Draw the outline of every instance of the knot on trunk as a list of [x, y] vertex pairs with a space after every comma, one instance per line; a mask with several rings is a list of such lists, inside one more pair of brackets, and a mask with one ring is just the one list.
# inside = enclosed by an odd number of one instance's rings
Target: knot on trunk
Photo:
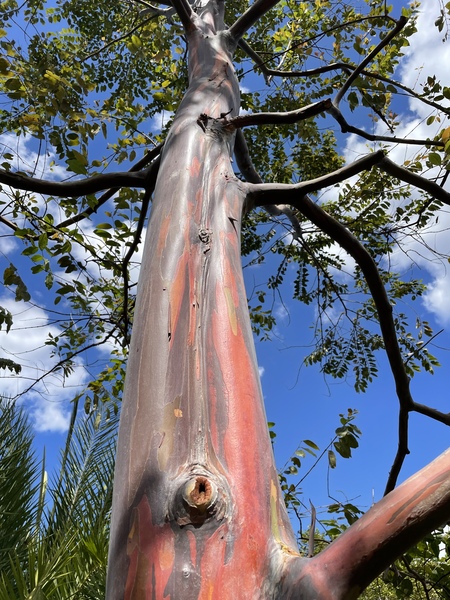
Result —
[[181, 481], [177, 482], [176, 490], [173, 503], [169, 515], [170, 520], [174, 520], [181, 526], [189, 525], [200, 526], [207, 521], [221, 521], [226, 515], [227, 509], [230, 505], [230, 496], [226, 482], [219, 476], [212, 473], [207, 473], [202, 471], [201, 473], [191, 473]]

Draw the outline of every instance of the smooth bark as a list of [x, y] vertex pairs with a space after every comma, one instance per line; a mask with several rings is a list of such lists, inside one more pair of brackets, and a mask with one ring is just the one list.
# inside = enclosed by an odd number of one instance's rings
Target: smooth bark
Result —
[[119, 435], [114, 492], [107, 590], [107, 600], [127, 599], [218, 600], [276, 599], [336, 600], [353, 598], [406, 548], [447, 518], [450, 501], [450, 457], [448, 453], [389, 495], [318, 556], [309, 559], [300, 557], [282, 498], [268, 434], [241, 266], [240, 235], [242, 214], [247, 206], [273, 204], [273, 193], [278, 191], [293, 206], [308, 190], [382, 163], [385, 155], [378, 153], [319, 180], [294, 186], [283, 186], [243, 183], [235, 177], [231, 162], [236, 127], [229, 125], [239, 112], [239, 87], [230, 55], [239, 37], [255, 21], [257, 5], [266, 10], [276, 2], [260, 0], [227, 32], [223, 31], [221, 3], [208, 2], [194, 14], [185, 0], [177, 0], [173, 5], [182, 18], [189, 50], [189, 87], [177, 113], [163, 149], [155, 189], [140, 278]]
[[201, 119], [201, 115], [216, 118], [228, 113], [235, 115], [239, 107], [239, 86], [235, 77], [225, 35], [213, 35], [213, 16], [205, 15], [203, 32], [197, 29], [189, 36], [190, 60], [190, 86], [176, 116], [164, 148], [156, 186], [142, 267], [121, 419], [115, 483], [107, 599], [164, 598], [271, 598], [283, 555], [295, 552], [295, 540], [284, 508], [267, 428], [240, 261], [240, 227], [246, 190], [234, 174], [230, 159], [234, 143], [234, 134]]

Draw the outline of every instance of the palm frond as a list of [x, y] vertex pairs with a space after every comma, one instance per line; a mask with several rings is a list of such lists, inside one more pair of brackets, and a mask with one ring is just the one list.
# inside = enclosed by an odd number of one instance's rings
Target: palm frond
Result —
[[[34, 487], [28, 504], [25, 530], [27, 534], [25, 549], [20, 554], [16, 547], [7, 552], [4, 568], [0, 572], [0, 599], [7, 600], [21, 598], [29, 600], [47, 599], [64, 600], [100, 600], [104, 598], [115, 451], [115, 446], [119, 416], [114, 414], [111, 418], [106, 409], [86, 417], [73, 418], [61, 456], [60, 468], [47, 487], [46, 475], [43, 469], [39, 480], [37, 464], [34, 473], [34, 481], [39, 481]], [[20, 482], [15, 480], [12, 487], [27, 486], [23, 478]], [[32, 436], [28, 428], [30, 440]]]
[[0, 540], [0, 572], [9, 567], [9, 556], [11, 552], [15, 552], [19, 555], [26, 553], [27, 543], [36, 514], [35, 502], [39, 487], [39, 463], [32, 449], [33, 435], [26, 415], [23, 410], [10, 400], [5, 398], [0, 398]]

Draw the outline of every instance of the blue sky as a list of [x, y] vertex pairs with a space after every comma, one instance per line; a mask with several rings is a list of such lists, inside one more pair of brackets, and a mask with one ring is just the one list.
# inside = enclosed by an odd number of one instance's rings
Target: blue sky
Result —
[[[302, 484], [305, 504], [311, 501], [319, 507], [329, 503], [329, 494], [341, 501], [349, 500], [365, 508], [381, 497], [396, 448], [397, 417], [398, 407], [391, 374], [386, 368], [386, 360], [380, 355], [380, 375], [365, 394], [356, 394], [350, 381], [337, 381], [324, 377], [317, 367], [302, 366], [311, 336], [310, 327], [315, 318], [315, 307], [304, 307], [290, 299], [288, 283], [283, 298], [284, 304], [274, 304], [278, 320], [271, 342], [256, 343], [268, 420], [276, 423], [275, 455], [281, 467], [303, 439], [311, 439], [322, 449], [329, 444], [338, 425], [339, 413], [346, 413], [348, 408], [358, 409], [356, 423], [362, 431], [359, 447], [351, 460], [338, 459], [337, 468], [329, 472], [325, 457]], [[411, 382], [414, 400], [448, 411], [449, 402], [450, 334], [450, 266], [444, 262], [430, 262], [430, 253], [412, 240], [405, 249], [406, 253], [397, 252], [391, 259], [404, 272], [414, 268], [416, 275], [428, 283], [428, 291], [410, 310], [429, 320], [435, 331], [444, 330], [434, 342], [441, 350], [431, 348], [443, 365], [433, 376], [420, 374]], [[13, 397], [27, 388], [31, 379], [47, 371], [55, 363], [44, 343], [49, 330], [56, 336], [59, 329], [50, 311], [44, 288], [31, 277], [27, 282], [32, 292], [33, 304], [16, 303], [6, 289], [0, 293], [0, 303], [15, 315], [13, 328], [10, 333], [0, 332], [1, 352], [23, 364], [22, 377], [5, 376], [0, 378], [0, 392]], [[70, 401], [79, 385], [87, 381], [86, 359], [80, 356], [80, 367], [64, 381], [61, 376], [51, 375], [21, 399], [29, 411], [35, 429], [38, 449], [46, 446], [49, 464], [54, 463], [67, 428], [70, 411]], [[450, 62], [450, 43], [442, 44], [442, 36], [433, 25], [440, 9], [437, 0], [427, 0], [419, 19], [419, 33], [413, 37], [396, 77], [410, 87], [415, 87], [431, 73], [444, 83], [448, 83], [448, 66]], [[450, 431], [443, 425], [412, 414], [410, 449], [402, 474], [404, 479], [449, 447]], [[401, 125], [397, 135], [411, 135], [417, 138], [433, 135], [424, 127], [431, 110], [414, 101], [401, 107]], [[39, 172], [48, 177], [49, 157], [37, 156], [28, 140], [2, 134], [0, 143], [14, 148], [27, 164], [37, 164]], [[425, 235], [427, 244], [449, 254], [450, 244], [450, 214], [443, 209], [439, 223]], [[4, 269], [20, 247], [0, 228], [0, 268]], [[374, 146], [352, 136], [343, 141], [347, 161], [353, 161]], [[245, 274], [249, 289], [265, 279], [259, 267], [250, 267]], [[401, 163], [417, 150], [394, 147], [389, 156]], [[64, 167], [55, 167], [50, 176], [57, 180], [65, 177]], [[313, 458], [305, 458], [299, 477], [313, 464]], [[97, 358], [101, 361], [108, 361], [107, 347]], [[351, 277], [352, 263], [347, 261], [348, 271]], [[159, 127], [155, 120], [150, 129]], [[443, 125], [436, 124], [436, 133]], [[385, 133], [381, 123], [379, 133]]]

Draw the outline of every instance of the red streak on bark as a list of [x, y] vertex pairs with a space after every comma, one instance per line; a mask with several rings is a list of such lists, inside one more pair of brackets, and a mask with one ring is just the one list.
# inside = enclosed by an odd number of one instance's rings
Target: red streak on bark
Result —
[[169, 330], [170, 338], [170, 344], [172, 345], [176, 337], [177, 325], [182, 312], [183, 301], [186, 284], [188, 259], [189, 259], [188, 253], [185, 251], [180, 257], [178, 263], [176, 276], [170, 286], [170, 332]]
[[[133, 511], [133, 519], [129, 535], [127, 552], [130, 562], [125, 590], [124, 600], [145, 600], [152, 597], [152, 579], [151, 574], [155, 564], [158, 564], [158, 571], [160, 575], [156, 582], [156, 586], [153, 592], [156, 598], [163, 598], [165, 588], [173, 566], [174, 556], [174, 535], [169, 525], [165, 525], [162, 533], [161, 528], [153, 526], [148, 499], [144, 496], [137, 507]], [[155, 530], [158, 530], [157, 543], [154, 543]]]
[[[227, 579], [222, 577], [222, 571], [217, 571], [217, 564], [225, 564], [227, 528], [224, 524], [216, 530], [207, 541], [203, 550], [200, 567], [200, 571], [202, 576], [202, 584], [200, 589], [199, 598], [204, 599], [208, 599], [213, 598], [214, 590], [221, 590], [224, 600], [229, 597], [233, 599], [233, 596], [227, 596], [228, 592], [227, 588], [225, 587]], [[236, 596], [236, 589], [234, 585], [231, 591], [234, 592], [234, 599]]]

